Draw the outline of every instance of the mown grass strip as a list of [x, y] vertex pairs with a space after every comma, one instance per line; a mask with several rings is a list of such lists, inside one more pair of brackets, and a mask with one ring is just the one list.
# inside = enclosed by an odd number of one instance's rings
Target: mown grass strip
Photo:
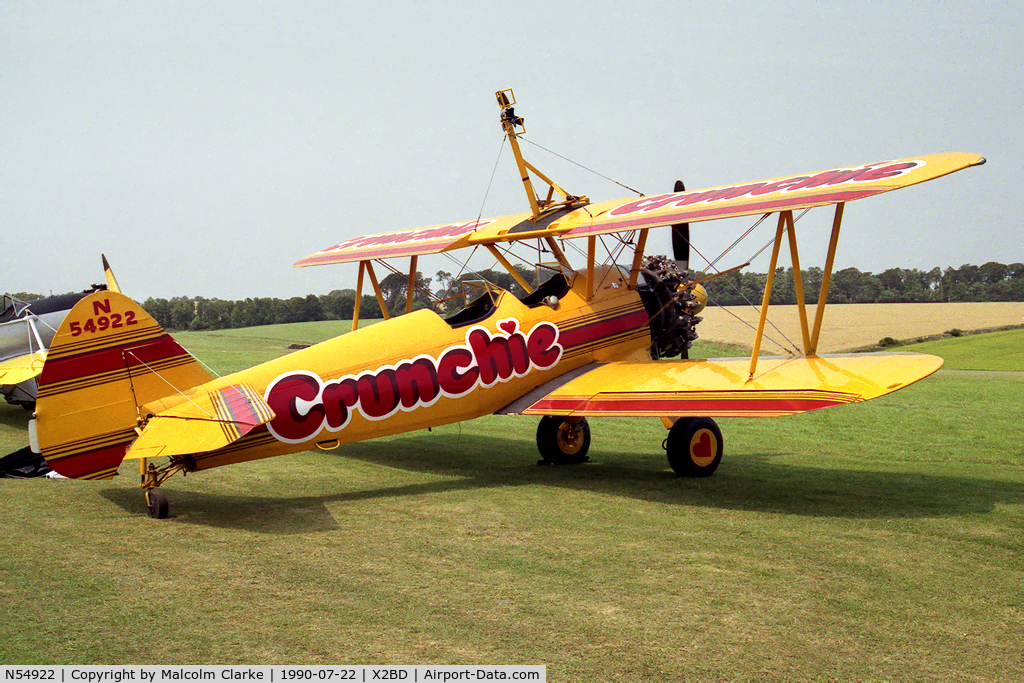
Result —
[[[7, 617], [0, 638], [0, 663], [227, 663], [320, 662], [547, 663], [552, 680], [720, 678], [1022, 678], [1024, 496], [1024, 383], [1013, 373], [940, 374], [900, 392], [868, 403], [775, 420], [722, 420], [727, 453], [719, 472], [709, 480], [683, 480], [670, 473], [659, 445], [665, 431], [656, 420], [594, 419], [593, 463], [576, 467], [536, 467], [535, 420], [493, 416], [425, 432], [227, 467], [168, 482], [173, 517], [161, 522], [145, 518], [133, 469], [111, 482], [0, 480], [0, 595]], [[0, 445], [10, 450], [23, 444], [26, 412], [0, 406]], [[971, 367], [970, 352], [987, 356], [1004, 349], [979, 336], [954, 339]], [[233, 353], [234, 340], [209, 341], [211, 350]], [[242, 362], [266, 351], [255, 346], [235, 359]]]

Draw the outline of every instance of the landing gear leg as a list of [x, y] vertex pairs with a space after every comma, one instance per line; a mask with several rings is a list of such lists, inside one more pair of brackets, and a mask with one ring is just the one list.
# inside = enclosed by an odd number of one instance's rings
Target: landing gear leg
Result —
[[586, 455], [590, 444], [590, 431], [586, 418], [570, 418], [559, 416], [544, 416], [539, 422], [537, 432], [537, 443], [542, 459], [539, 464], [572, 464], [590, 461]]
[[148, 464], [146, 458], [141, 458], [140, 463], [140, 473], [141, 485], [144, 490], [145, 503], [148, 516], [155, 519], [165, 519], [169, 512], [169, 503], [166, 494], [158, 488], [160, 484], [175, 472], [179, 466], [175, 464], [159, 469], [154, 464]]
[[681, 418], [671, 426], [665, 444], [669, 464], [676, 473], [682, 476], [697, 477], [710, 476], [716, 469], [721, 461], [723, 450], [723, 441], [721, 432], [715, 421], [707, 417]]

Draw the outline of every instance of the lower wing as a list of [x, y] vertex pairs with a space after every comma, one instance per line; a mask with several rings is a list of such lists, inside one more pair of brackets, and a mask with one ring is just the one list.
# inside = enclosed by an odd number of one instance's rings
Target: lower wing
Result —
[[913, 353], [890, 353], [760, 358], [756, 375], [749, 376], [750, 358], [738, 358], [670, 361], [626, 361], [591, 365], [542, 386], [498, 412], [510, 414], [582, 416], [727, 417], [774, 417], [869, 400], [898, 390], [935, 372], [944, 363], [940, 357]]
[[45, 350], [6, 359], [0, 362], [0, 385], [15, 385], [37, 377], [42, 371], [46, 356]]

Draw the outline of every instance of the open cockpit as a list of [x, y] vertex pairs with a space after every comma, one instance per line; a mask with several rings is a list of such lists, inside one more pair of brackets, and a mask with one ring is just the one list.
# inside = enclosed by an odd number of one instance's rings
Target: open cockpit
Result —
[[[462, 293], [458, 297], [468, 302], [464, 307], [444, 319], [451, 327], [456, 328], [480, 322], [491, 316], [497, 308], [502, 297], [510, 294], [506, 289], [485, 280], [467, 280], [462, 282]], [[575, 272], [560, 268], [533, 290], [518, 297], [520, 302], [530, 308], [534, 308], [545, 305], [552, 308], [557, 307], [558, 302], [570, 291]]]

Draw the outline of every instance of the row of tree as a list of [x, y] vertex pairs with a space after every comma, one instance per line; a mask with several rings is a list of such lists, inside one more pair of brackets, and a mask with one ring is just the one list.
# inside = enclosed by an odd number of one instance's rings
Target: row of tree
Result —
[[[933, 269], [929, 271], [895, 268], [876, 274], [849, 268], [832, 273], [828, 297], [829, 303], [869, 303], [991, 301], [1024, 301], [1024, 264], [988, 263], [982, 266], [964, 265], [959, 268]], [[203, 330], [322, 320], [351, 319], [355, 303], [355, 290], [334, 290], [326, 295], [288, 298], [252, 298], [236, 301], [201, 298], [147, 299], [142, 305], [164, 328]], [[523, 290], [511, 275], [504, 271], [487, 271], [457, 275], [439, 270], [432, 279], [416, 274], [414, 309], [429, 307], [442, 311], [459, 307], [466, 296], [473, 296], [475, 280], [485, 279], [520, 296]], [[713, 305], [760, 304], [766, 277], [763, 273], [733, 272], [705, 283]], [[404, 274], [392, 273], [379, 282], [385, 305], [393, 315], [405, 311], [408, 280]], [[792, 269], [779, 269], [775, 273], [771, 302], [778, 304], [790, 304], [796, 301]], [[823, 276], [822, 269], [814, 267], [800, 272], [807, 303], [816, 303]], [[374, 295], [362, 295], [360, 318], [382, 318], [381, 307]], [[526, 281], [536, 282], [540, 274], [526, 268], [517, 268]]]
[[[915, 303], [981, 301], [1024, 301], [1024, 264], [1016, 263], [1009, 265], [991, 262], [982, 266], [964, 265], [959, 268], [934, 268], [928, 271], [913, 269], [892, 268], [878, 274], [847, 268], [833, 273], [829, 283], [828, 303]], [[737, 305], [749, 302], [760, 303], [766, 278], [766, 274], [734, 272], [706, 283], [710, 296], [716, 305]], [[796, 303], [793, 270], [780, 268], [776, 272], [772, 289], [772, 302], [782, 304]], [[800, 272], [805, 298], [808, 303], [817, 303], [823, 276], [822, 268], [813, 267]]]
[[[345, 289], [318, 296], [314, 294], [286, 299], [268, 298], [251, 298], [235, 301], [194, 297], [177, 297], [170, 299], [148, 299], [141, 305], [163, 328], [171, 330], [207, 330], [323, 320], [344, 320], [353, 318], [356, 296], [355, 289]], [[481, 290], [475, 282], [486, 280], [521, 297], [526, 292], [507, 271], [485, 270], [454, 276], [444, 270], [436, 273], [437, 291], [430, 290], [436, 278], [425, 278], [421, 272], [417, 272], [414, 288], [413, 310], [429, 307], [439, 311], [455, 310]], [[408, 286], [407, 274], [393, 273], [378, 282], [384, 303], [391, 315], [398, 315], [405, 311]], [[360, 303], [360, 319], [382, 318], [382, 309], [375, 295], [363, 294]], [[516, 267], [525, 280], [535, 282], [538, 275], [531, 269]]]

